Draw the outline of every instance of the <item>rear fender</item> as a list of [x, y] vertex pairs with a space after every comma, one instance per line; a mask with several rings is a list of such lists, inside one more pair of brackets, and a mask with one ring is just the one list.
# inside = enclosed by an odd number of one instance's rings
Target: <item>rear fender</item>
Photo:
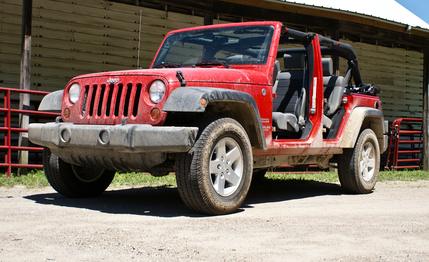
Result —
[[344, 129], [344, 133], [340, 142], [340, 147], [345, 148], [353, 148], [358, 138], [361, 131], [365, 129], [369, 128], [373, 130], [377, 137], [380, 149], [380, 153], [383, 153], [386, 149], [386, 145], [385, 141], [386, 137], [383, 135], [386, 133], [384, 129], [384, 117], [382, 111], [373, 108], [365, 107], [356, 107], [352, 112], [350, 116]]
[[209, 110], [218, 110], [221, 112], [226, 110], [231, 113], [243, 126], [246, 130], [253, 146], [263, 149], [266, 149], [266, 144], [259, 112], [258, 108], [255, 101], [252, 96], [247, 93], [228, 89], [201, 87], [181, 87], [174, 90], [169, 96], [163, 108], [163, 111], [168, 112], [186, 112], [203, 113]]

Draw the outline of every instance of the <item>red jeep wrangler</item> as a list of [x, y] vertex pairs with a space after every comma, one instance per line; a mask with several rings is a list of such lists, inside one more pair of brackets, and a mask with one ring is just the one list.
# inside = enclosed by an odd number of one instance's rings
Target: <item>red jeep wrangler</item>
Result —
[[[56, 123], [30, 124], [29, 140], [46, 148], [44, 155], [45, 172], [49, 182], [56, 191], [68, 197], [87, 197], [99, 195], [110, 185], [116, 171], [143, 171], [159, 177], [175, 171], [178, 190], [183, 201], [191, 209], [208, 214], [224, 214], [237, 210], [246, 198], [253, 176], [261, 176], [270, 168], [286, 165], [295, 166], [315, 164], [325, 168], [336, 162], [341, 184], [345, 191], [353, 193], [369, 193], [374, 189], [379, 169], [380, 155], [385, 149], [384, 122], [380, 99], [376, 95], [376, 88], [362, 82], [355, 52], [350, 45], [338, 42], [314, 33], [306, 33], [290, 29], [278, 22], [251, 22], [191, 28], [170, 32], [161, 45], [149, 69], [98, 73], [78, 76], [69, 81], [64, 91], [56, 91], [45, 97], [38, 110], [62, 112]], [[333, 71], [333, 60], [343, 59], [347, 65], [342, 76]]]

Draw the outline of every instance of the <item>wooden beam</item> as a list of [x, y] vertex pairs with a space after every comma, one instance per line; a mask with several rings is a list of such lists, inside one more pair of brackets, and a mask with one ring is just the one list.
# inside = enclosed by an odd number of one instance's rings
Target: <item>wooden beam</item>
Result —
[[411, 49], [421, 52], [424, 47], [429, 45], [429, 35], [425, 38], [420, 36], [386, 30], [380, 29], [375, 29], [374, 27], [366, 25], [360, 25], [348, 22], [342, 21], [341, 20], [339, 29], [341, 35], [352, 40], [363, 42], [371, 44], [375, 44], [390, 47], [398, 47], [402, 48]]
[[[429, 30], [421, 29], [412, 27], [411, 31], [407, 31], [406, 26], [395, 22], [391, 22], [380, 19], [357, 14], [352, 14], [339, 10], [332, 10], [328, 9], [283, 2], [275, 0], [224, 0], [220, 1], [208, 0], [204, 1], [188, 0], [179, 1], [175, 0], [138, 0], [138, 5], [150, 8], [163, 9], [167, 4], [169, 11], [186, 13], [204, 17], [207, 25], [210, 21], [210, 15], [221, 18], [226, 17], [224, 20], [229, 20], [234, 17], [241, 18], [245, 20], [274, 20], [284, 22], [286, 25], [298, 30], [311, 31], [325, 35], [331, 34], [332, 29], [338, 30], [341, 37], [372, 44], [376, 43], [381, 46], [407, 48], [421, 52], [423, 47], [429, 46]], [[108, 0], [113, 2], [117, 2], [135, 5], [137, 0]]]
[[[334, 56], [333, 59], [333, 68], [334, 74], [339, 75], [340, 63], [339, 58], [338, 56]], [[335, 40], [338, 41], [340, 41], [340, 33], [338, 29], [334, 29], [332, 32], [330, 37]]]
[[206, 0], [207, 4], [211, 4], [208, 7], [207, 13], [204, 16], [204, 25], [212, 25], [213, 23], [214, 18], [215, 14], [214, 15], [213, 8], [214, 2], [211, 0], [212, 1], [207, 1]]
[[204, 25], [212, 25], [213, 23], [214, 18], [213, 14], [206, 14], [204, 17]]
[[127, 4], [134, 5], [162, 10], [164, 10], [167, 4], [169, 11], [177, 12], [187, 14], [191, 14], [195, 15], [204, 16], [211, 7], [211, 3], [213, 0], [200, 1], [194, 0], [179, 0], [181, 1], [173, 0], [115, 0], [107, 0], [107, 1]]
[[[242, 1], [228, 0], [223, 0], [215, 3], [213, 7], [215, 12], [221, 16], [240, 16], [245, 18], [245, 20], [270, 20], [281, 21], [287, 26], [299, 30], [315, 32], [324, 35], [331, 35], [333, 31], [338, 31], [339, 36], [349, 38], [358, 41], [390, 47], [400, 47], [415, 50], [421, 52], [423, 46], [429, 46], [429, 34], [425, 37], [415, 35], [409, 32], [405, 32], [405, 29], [399, 32], [386, 29], [378, 28], [373, 24], [369, 25], [360, 24], [349, 20], [340, 20], [333, 17], [320, 15], [317, 13], [299, 12], [294, 8], [285, 8], [283, 3], [278, 3], [274, 6], [265, 3], [268, 1], [258, 1], [259, 4], [252, 5], [253, 1], [246, 2]], [[306, 8], [311, 10], [311, 7]]]
[[423, 91], [423, 117], [424, 145], [424, 153], [423, 164], [424, 170], [429, 171], [429, 48], [427, 48], [424, 53], [424, 69], [423, 74], [424, 72]]
[[[223, 0], [221, 1], [237, 4], [251, 6], [261, 8], [306, 15], [314, 16], [351, 22], [363, 25], [368, 25], [374, 27], [403, 33], [407, 32], [407, 25], [389, 21], [380, 18], [372, 17], [366, 15], [339, 10], [337, 10], [321, 7], [304, 5], [304, 4], [286, 2], [275, 0]], [[429, 30], [420, 30], [416, 27], [407, 33], [421, 35], [428, 37], [429, 35]]]
[[[22, 9], [22, 34], [21, 57], [20, 82], [20, 89], [27, 90], [31, 90], [31, 46], [32, 12], [32, 0], [23, 0]], [[30, 109], [30, 94], [20, 94], [19, 109]], [[20, 115], [19, 120], [19, 124], [21, 128], [27, 129], [29, 124], [29, 115]], [[28, 145], [28, 133], [20, 133], [19, 137], [18, 146], [24, 146]], [[28, 151], [19, 151], [19, 164], [28, 164]]]

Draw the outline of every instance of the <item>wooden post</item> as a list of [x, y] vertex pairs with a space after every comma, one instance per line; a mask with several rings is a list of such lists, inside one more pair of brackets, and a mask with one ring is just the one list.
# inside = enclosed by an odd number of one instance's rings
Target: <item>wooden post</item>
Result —
[[423, 92], [423, 123], [424, 141], [424, 145], [423, 164], [424, 170], [429, 171], [429, 48], [428, 48], [424, 50], [424, 69]]
[[214, 11], [213, 13], [214, 6], [214, 2], [212, 1], [207, 1], [206, 4], [208, 5], [209, 13], [206, 13], [204, 16], [204, 25], [212, 25], [214, 20]]
[[[32, 0], [23, 0], [22, 11], [22, 32], [21, 55], [21, 60], [20, 83], [20, 89], [27, 90], [31, 90], [31, 38], [32, 16]], [[30, 109], [30, 94], [20, 94], [19, 109]], [[19, 124], [21, 128], [28, 128], [29, 122], [29, 115], [20, 115], [19, 120]], [[20, 164], [28, 164], [28, 151], [19, 151], [18, 155]], [[28, 133], [20, 133], [19, 136], [18, 146], [28, 145]], [[18, 174], [20, 171], [18, 169]]]
[[213, 15], [211, 14], [206, 14], [204, 17], [204, 25], [212, 25], [213, 23]]
[[[333, 68], [334, 74], [338, 75], [340, 74], [339, 69], [339, 58], [338, 56], [334, 56], [333, 59]], [[340, 34], [338, 29], [335, 29], [332, 34], [331, 38], [337, 41], [340, 41]], [[347, 68], [343, 69], [346, 70], [346, 69]]]

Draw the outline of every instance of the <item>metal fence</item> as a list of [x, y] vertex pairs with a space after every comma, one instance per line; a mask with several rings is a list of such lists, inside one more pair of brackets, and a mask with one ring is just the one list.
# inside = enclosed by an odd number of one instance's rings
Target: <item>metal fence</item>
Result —
[[49, 112], [42, 112], [35, 110], [13, 108], [12, 101], [13, 95], [26, 94], [40, 96], [45, 96], [49, 92], [30, 90], [24, 90], [12, 88], [0, 87], [0, 94], [3, 95], [3, 107], [0, 108], [0, 113], [3, 114], [3, 126], [0, 126], [0, 131], [3, 135], [3, 145], [0, 146], [0, 150], [4, 155], [3, 162], [0, 162], [0, 167], [5, 168], [5, 175], [9, 177], [12, 172], [12, 168], [27, 168], [36, 169], [43, 168], [43, 165], [39, 164], [33, 164], [27, 163], [23, 164], [14, 162], [12, 157], [14, 152], [24, 151], [35, 152], [39, 152], [43, 151], [43, 148], [29, 145], [27, 146], [19, 146], [17, 142], [13, 144], [13, 134], [16, 134], [28, 132], [27, 128], [24, 128], [13, 126], [13, 120], [19, 119], [20, 114], [21, 115], [35, 116], [52, 118], [56, 117], [60, 114]]
[[390, 130], [389, 144], [386, 168], [393, 170], [404, 169], [419, 169], [422, 167], [423, 149], [423, 120], [420, 118], [398, 118], [393, 121]]

